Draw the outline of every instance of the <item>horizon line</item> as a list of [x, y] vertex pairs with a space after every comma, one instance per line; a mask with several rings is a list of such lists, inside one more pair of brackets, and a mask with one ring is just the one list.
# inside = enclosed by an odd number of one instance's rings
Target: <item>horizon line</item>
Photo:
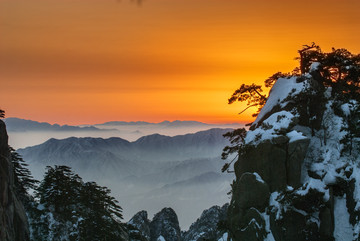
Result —
[[93, 126], [105, 124], [113, 122], [134, 123], [139, 123], [156, 124], [160, 124], [166, 122], [172, 123], [177, 122], [195, 122], [203, 124], [212, 125], [225, 125], [238, 124], [242, 125], [250, 122], [246, 120], [235, 122], [211, 122], [213, 121], [206, 122], [193, 119], [176, 119], [172, 120], [166, 119], [163, 120], [158, 122], [154, 122], [143, 120], [134, 120], [130, 121], [120, 120], [113, 120], [90, 124], [91, 123], [75, 124], [62, 124], [55, 122], [42, 121], [38, 120], [31, 119], [18, 117], [11, 116], [9, 117], [3, 118], [3, 120], [10, 119], [18, 119], [27, 121], [31, 121], [39, 123], [46, 123], [51, 125], [68, 126], [79, 126], [77, 127], [86, 126]]

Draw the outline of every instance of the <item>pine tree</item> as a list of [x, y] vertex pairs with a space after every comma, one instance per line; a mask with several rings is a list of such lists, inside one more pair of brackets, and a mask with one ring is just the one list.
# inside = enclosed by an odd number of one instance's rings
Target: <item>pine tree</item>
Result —
[[332, 87], [332, 95], [340, 99], [355, 99], [359, 98], [360, 92], [360, 55], [355, 55], [351, 53], [345, 49], [334, 49], [333, 47], [332, 52], [324, 54], [321, 64], [320, 68], [321, 67], [320, 71], [325, 81], [325, 84]]
[[53, 167], [47, 166], [44, 177], [36, 191], [36, 196], [39, 201], [39, 205], [36, 210], [34, 220], [37, 220], [32, 224], [38, 232], [32, 236], [39, 236], [45, 239], [54, 240], [60, 240], [61, 237], [68, 239], [72, 236], [76, 235], [76, 230], [73, 229], [77, 222], [76, 218], [74, 218], [74, 213], [76, 213], [78, 205], [78, 199], [80, 192], [82, 181], [80, 177], [72, 172], [70, 167], [64, 166], [57, 166]]
[[114, 198], [110, 196], [110, 191], [108, 188], [99, 186], [94, 182], [88, 182], [83, 185], [82, 190], [80, 197], [80, 201], [82, 208], [82, 220], [79, 225], [79, 234], [82, 240], [117, 240], [121, 237], [122, 227], [120, 220], [122, 217], [122, 210], [118, 203]]
[[[287, 99], [283, 101], [289, 101], [289, 107], [293, 102], [298, 106], [293, 106], [299, 115], [299, 124], [310, 127], [313, 137], [316, 132], [322, 128], [324, 129], [324, 143], [326, 143], [327, 133], [323, 118], [327, 98], [333, 99], [337, 106], [354, 101], [359, 105], [360, 101], [360, 54], [356, 55], [351, 53], [345, 49], [335, 49], [334, 47], [330, 53], [324, 53], [318, 45], [313, 43], [310, 45], [304, 45], [298, 52], [300, 56], [295, 59], [299, 60], [299, 67], [297, 67], [290, 73], [285, 74], [280, 72], [276, 73], [265, 80], [265, 87], [271, 87], [280, 78], [296, 77], [298, 82], [302, 82], [308, 80], [307, 86], [301, 95], [291, 96], [291, 100]], [[253, 117], [257, 116], [268, 99], [267, 95], [262, 93], [262, 86], [255, 84], [248, 85], [242, 84], [240, 88], [236, 89], [227, 102], [231, 104], [237, 101], [247, 103], [247, 107], [239, 113], [239, 115], [251, 107], [258, 107]], [[348, 132], [342, 141], [344, 145], [344, 150], [352, 154], [354, 142], [358, 142], [360, 134], [359, 120], [360, 112], [358, 106], [344, 119], [346, 123], [344, 129]], [[222, 158], [225, 159], [231, 154], [244, 152], [243, 143], [246, 131], [234, 130], [236, 131], [228, 133], [224, 136], [230, 139], [231, 145], [225, 147], [222, 154]], [[233, 161], [224, 164], [223, 171], [227, 171]], [[325, 96], [325, 90], [331, 90], [331, 96]], [[256, 128], [252, 125], [249, 129]]]
[[304, 74], [310, 70], [310, 67], [313, 62], [319, 62], [322, 57], [322, 55], [320, 47], [313, 42], [311, 45], [303, 45], [302, 49], [298, 50], [299, 56], [300, 57], [294, 58], [300, 61], [299, 62], [299, 67], [295, 68], [293, 72], [297, 73], [299, 69], [300, 71], [300, 75]]
[[0, 118], [5, 118], [5, 111], [1, 109], [0, 110]]
[[222, 159], [225, 160], [230, 156], [235, 155], [231, 161], [224, 164], [222, 168], [222, 172], [226, 172], [225, 171], [229, 172], [229, 169], [231, 165], [238, 157], [242, 155], [244, 151], [245, 143], [246, 132], [245, 128], [240, 128], [233, 131], [225, 133], [223, 136], [229, 139], [230, 143], [230, 145], [229, 146], [225, 146], [222, 153]]
[[59, 240], [64, 237], [67, 240], [121, 240], [123, 231], [121, 222], [122, 214], [122, 210], [116, 199], [110, 196], [110, 189], [99, 186], [94, 182], [85, 182], [67, 166], [58, 166], [52, 167], [48, 166], [43, 180], [37, 189], [36, 197], [39, 199], [40, 205], [34, 213], [37, 221], [33, 222], [35, 233], [33, 236], [38, 239], [53, 240]]
[[35, 189], [38, 183], [38, 181], [34, 179], [29, 169], [28, 170], [28, 165], [18, 153], [11, 147], [9, 147], [11, 155], [11, 160], [13, 165], [14, 181], [15, 189], [16, 191], [18, 196], [25, 206], [30, 200], [31, 196], [28, 192], [32, 189]]
[[[314, 76], [314, 80], [317, 81], [319, 91], [323, 91], [325, 87], [332, 87], [332, 96], [343, 100], [356, 99], [360, 99], [360, 54], [356, 55], [351, 53], [345, 49], [337, 49], [333, 48], [331, 52], [327, 53], [322, 52], [321, 48], [313, 42], [311, 45], [304, 45], [302, 49], [298, 51], [299, 55], [298, 59], [300, 63], [300, 66], [294, 69], [291, 74], [289, 73], [286, 74], [278, 72], [265, 80], [265, 87], [270, 87], [275, 83], [278, 78], [285, 78], [297, 75], [300, 80], [307, 72]], [[258, 109], [253, 115], [255, 118], [265, 104], [267, 100], [267, 96], [261, 93], [262, 91], [262, 86], [254, 84], [248, 85], [242, 84], [231, 96], [228, 100], [229, 105], [236, 101], [247, 102], [248, 107], [244, 110], [240, 112], [240, 114], [251, 107], [258, 107]], [[318, 63], [318, 65], [316, 73], [310, 73], [310, 69], [313, 63]]]
[[242, 102], [246, 101], [248, 106], [248, 107], [243, 110], [238, 114], [240, 114], [247, 110], [248, 108], [253, 107], [258, 107], [258, 111], [251, 116], [256, 117], [259, 112], [266, 102], [267, 98], [266, 95], [261, 94], [262, 90], [262, 89], [261, 85], [258, 85], [254, 84], [248, 85], [242, 84], [238, 89], [234, 91], [234, 92], [228, 100], [228, 103], [231, 104], [235, 102], [236, 101]]
[[82, 181], [80, 177], [72, 172], [70, 167], [66, 166], [55, 166], [55, 168], [48, 166], [45, 174], [44, 179], [41, 183], [38, 189], [37, 195], [40, 199], [40, 204], [42, 204], [47, 208], [52, 209], [56, 213], [63, 217], [66, 217], [71, 214], [71, 210], [72, 206], [76, 204], [78, 195], [80, 191], [79, 189]]

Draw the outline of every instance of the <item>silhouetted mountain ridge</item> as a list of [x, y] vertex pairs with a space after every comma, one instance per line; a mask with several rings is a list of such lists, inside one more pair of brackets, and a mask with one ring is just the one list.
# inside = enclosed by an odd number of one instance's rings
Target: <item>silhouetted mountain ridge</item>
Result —
[[46, 122], [40, 122], [31, 120], [27, 120], [18, 118], [12, 118], [14, 117], [10, 118], [3, 119], [6, 124], [7, 128], [9, 132], [17, 132], [38, 131], [118, 131], [115, 129], [100, 129], [96, 127], [92, 126], [83, 126], [85, 127], [67, 125], [51, 124], [50, 124]]

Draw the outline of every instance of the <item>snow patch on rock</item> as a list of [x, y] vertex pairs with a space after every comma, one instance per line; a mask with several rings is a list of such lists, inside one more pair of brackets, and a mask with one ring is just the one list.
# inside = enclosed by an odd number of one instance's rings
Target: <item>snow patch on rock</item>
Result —
[[287, 78], [280, 78], [276, 81], [271, 90], [269, 94], [268, 101], [267, 99], [266, 103], [257, 117], [258, 118], [254, 121], [253, 125], [256, 125], [259, 121], [263, 119], [265, 115], [271, 111], [276, 105], [280, 105], [282, 107], [286, 106], [287, 102], [283, 101], [289, 96], [293, 96], [298, 94], [304, 90], [306, 81], [298, 83], [297, 81], [298, 77], [294, 76], [295, 77]]
[[[287, 111], [281, 111], [273, 114], [265, 120], [263, 122], [259, 127], [253, 130], [248, 131], [245, 140], [245, 144], [249, 144], [256, 145], [266, 140], [270, 140], [279, 136], [282, 135], [282, 131], [288, 129], [291, 124], [292, 124], [295, 117], [293, 114]], [[294, 139], [298, 139], [303, 134], [299, 133], [295, 138], [295, 132], [291, 134], [293, 135]]]

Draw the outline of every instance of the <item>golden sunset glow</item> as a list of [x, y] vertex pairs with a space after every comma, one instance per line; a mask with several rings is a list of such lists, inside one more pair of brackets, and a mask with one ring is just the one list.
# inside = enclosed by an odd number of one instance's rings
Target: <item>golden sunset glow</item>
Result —
[[345, 48], [354, 53], [360, 53], [360, 0], [330, 1], [205, 0], [145, 0], [140, 6], [130, 1], [100, 0], [0, 0], [0, 107], [10, 116], [63, 124], [96, 123], [113, 120], [133, 121], [140, 120], [156, 122], [164, 120], [195, 120], [213, 123], [251, 121], [251, 112], [236, 115], [243, 107], [239, 104], [227, 105], [227, 98], [243, 83], [262, 83], [264, 79], [278, 71], [289, 72], [298, 64], [294, 59], [303, 44], [315, 42], [328, 52], [331, 47]]

